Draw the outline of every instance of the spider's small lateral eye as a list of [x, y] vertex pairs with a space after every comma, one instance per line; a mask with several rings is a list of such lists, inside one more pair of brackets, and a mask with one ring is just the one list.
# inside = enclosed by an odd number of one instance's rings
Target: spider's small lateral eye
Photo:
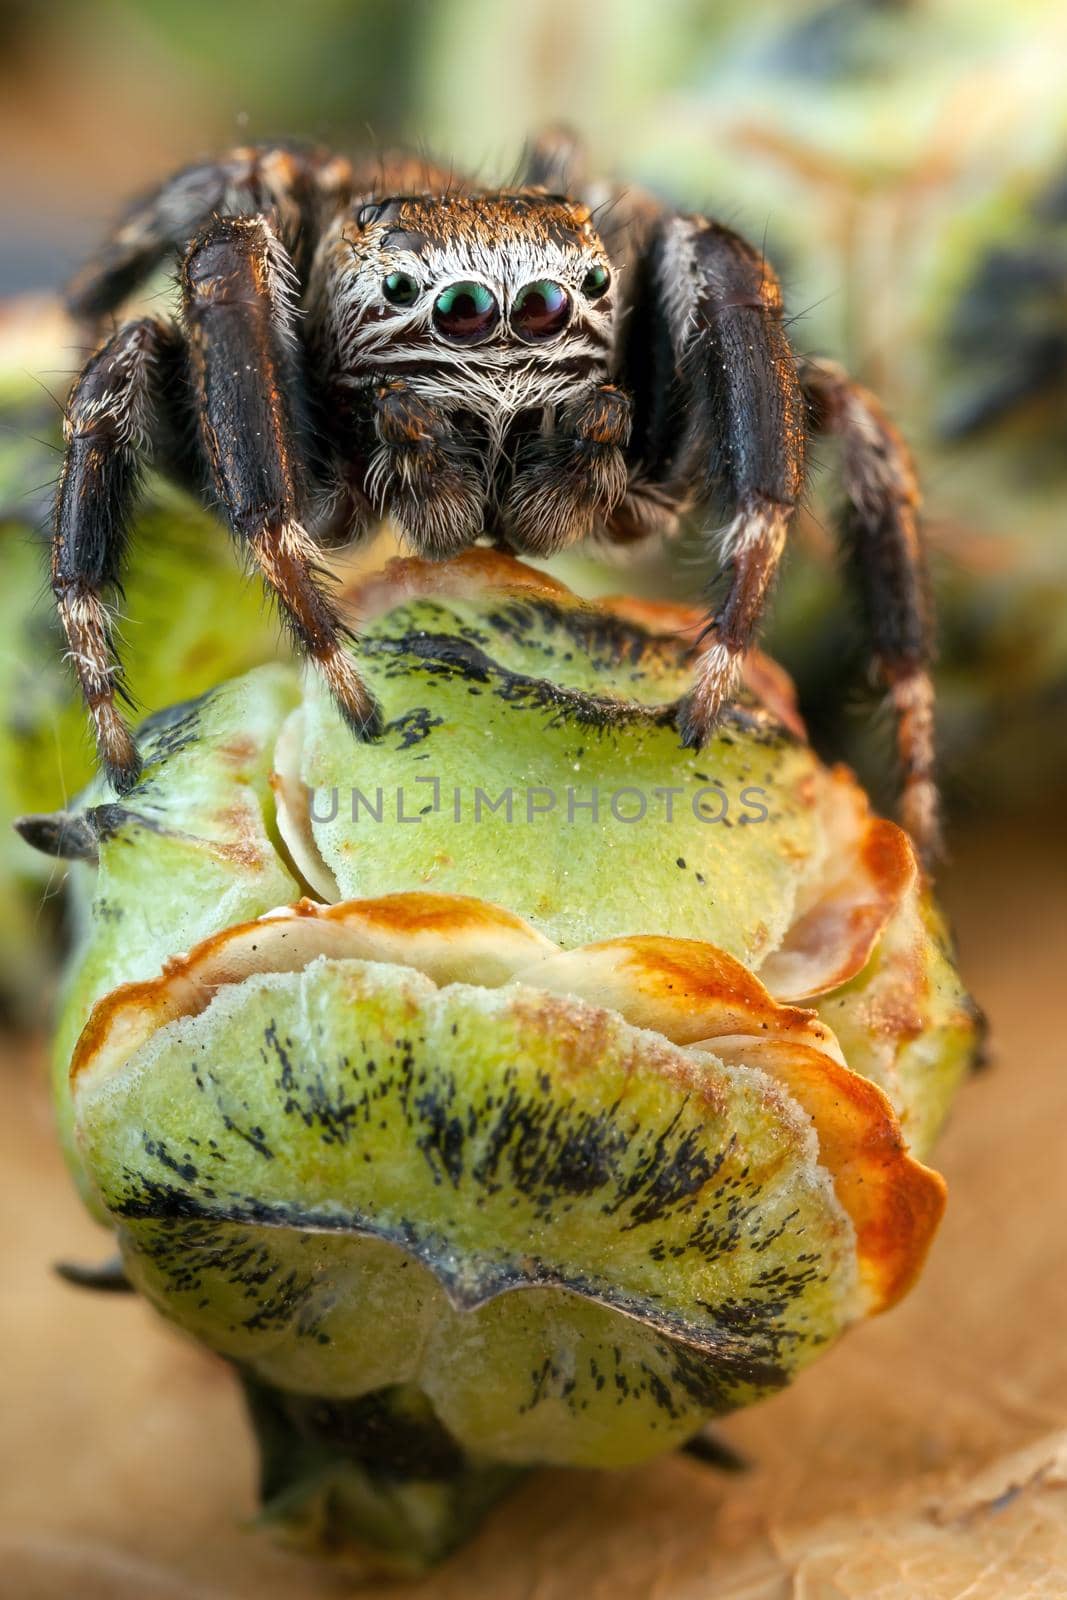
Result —
[[486, 286], [474, 281], [456, 283], [442, 290], [434, 302], [433, 321], [436, 330], [451, 343], [462, 345], [480, 343], [491, 334], [499, 321], [499, 307], [493, 294]]
[[510, 318], [512, 329], [522, 341], [534, 343], [546, 341], [561, 333], [569, 321], [571, 313], [571, 300], [565, 289], [560, 284], [547, 280], [542, 280], [527, 285], [521, 289], [515, 298]]
[[598, 264], [590, 269], [583, 280], [581, 287], [583, 295], [589, 299], [599, 298], [608, 288], [610, 281], [610, 275], [606, 267]]
[[396, 306], [408, 306], [414, 303], [420, 292], [420, 286], [411, 275], [401, 272], [392, 272], [383, 280], [382, 291], [386, 300]]

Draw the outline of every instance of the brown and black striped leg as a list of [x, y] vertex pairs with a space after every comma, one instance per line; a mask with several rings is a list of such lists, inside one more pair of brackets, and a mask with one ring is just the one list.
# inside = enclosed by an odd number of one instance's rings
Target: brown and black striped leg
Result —
[[131, 517], [137, 502], [142, 458], [156, 420], [152, 403], [158, 388], [160, 361], [178, 348], [177, 330], [152, 318], [126, 323], [87, 364], [72, 390], [65, 419], [65, 456], [57, 495], [51, 557], [51, 584], [72, 663], [92, 719], [101, 761], [116, 791], [126, 793], [138, 779], [140, 763], [134, 740], [115, 702], [125, 692], [107, 601], [120, 591]]
[[844, 369], [831, 362], [805, 361], [799, 370], [814, 430], [838, 437], [842, 448], [842, 474], [847, 500], [843, 529], [850, 564], [862, 602], [876, 673], [889, 693], [897, 721], [897, 742], [903, 785], [900, 815], [927, 862], [939, 850], [939, 804], [935, 773], [934, 692], [930, 674], [933, 628], [919, 520], [920, 492], [910, 450], [874, 395], [851, 379]]
[[317, 562], [317, 548], [300, 520], [306, 487], [293, 399], [301, 378], [290, 296], [293, 274], [282, 246], [264, 218], [226, 218], [213, 221], [188, 250], [182, 269], [183, 303], [202, 440], [214, 488], [233, 534], [245, 543], [280, 605], [298, 646], [321, 671], [346, 722], [361, 737], [374, 737], [380, 729], [380, 713], [346, 646], [347, 632], [326, 589]]
[[723, 541], [729, 580], [726, 595], [711, 621], [712, 642], [699, 659], [694, 687], [679, 705], [678, 726], [685, 744], [698, 747], [707, 741], [722, 707], [736, 687], [744, 654], [754, 640], [804, 482], [806, 417], [794, 359], [783, 328], [781, 288], [765, 259], [738, 235], [704, 218], [677, 217], [667, 224], [656, 248], [656, 275], [681, 381], [683, 410], [695, 420], [674, 470], [703, 484], [706, 498], [726, 496], [734, 511]]
[[503, 509], [509, 543], [516, 549], [544, 558], [592, 535], [598, 522], [606, 522], [627, 493], [627, 467], [623, 453], [630, 437], [632, 406], [627, 394], [613, 384], [597, 385], [564, 410], [555, 433], [531, 436], [520, 449], [515, 475]]
[[186, 167], [134, 203], [95, 257], [76, 276], [67, 288], [67, 303], [73, 316], [92, 324], [117, 309], [168, 255], [181, 251], [214, 214], [270, 214], [290, 252], [312, 245], [317, 212], [347, 197], [353, 177], [348, 162], [323, 149], [264, 145], [233, 150], [219, 159]]
[[396, 522], [415, 548], [430, 559], [447, 559], [473, 543], [483, 531], [485, 520], [485, 493], [466, 446], [452, 428], [446, 416], [401, 379], [381, 385], [373, 394], [373, 429], [378, 444], [366, 476], [366, 493], [373, 507]]

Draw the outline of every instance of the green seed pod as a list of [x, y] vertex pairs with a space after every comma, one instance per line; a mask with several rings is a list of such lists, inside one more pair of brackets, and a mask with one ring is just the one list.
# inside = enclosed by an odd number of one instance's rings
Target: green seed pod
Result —
[[510, 559], [475, 551], [444, 567], [400, 561], [358, 595], [360, 665], [386, 712], [380, 744], [355, 743], [316, 680], [285, 666], [262, 667], [144, 728], [145, 778], [120, 805], [100, 787], [61, 820], [81, 921], [57, 1049], [56, 1093], [74, 1167], [92, 1206], [115, 1232], [128, 1278], [166, 1317], [236, 1365], [260, 1436], [267, 1513], [314, 1542], [360, 1539], [399, 1566], [423, 1566], [454, 1545], [519, 1470], [538, 1463], [620, 1467], [687, 1443], [709, 1419], [778, 1390], [853, 1322], [894, 1302], [915, 1278], [944, 1206], [944, 1182], [920, 1161], [975, 1050], [976, 1018], [951, 965], [906, 836], [874, 816], [849, 773], [824, 769], [804, 742], [781, 674], [760, 657], [710, 748], [681, 751], [668, 708], [688, 676], [687, 614], [633, 603], [591, 607]]

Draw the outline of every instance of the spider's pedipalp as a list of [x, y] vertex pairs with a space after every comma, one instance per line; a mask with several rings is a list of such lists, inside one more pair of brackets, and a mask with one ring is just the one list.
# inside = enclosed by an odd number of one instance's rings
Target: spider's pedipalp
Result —
[[934, 695], [928, 669], [932, 654], [932, 621], [919, 519], [921, 496], [909, 448], [873, 394], [855, 381], [837, 363], [807, 360], [799, 370], [814, 429], [839, 438], [842, 450], [842, 475], [847, 501], [843, 530], [851, 571], [861, 599], [877, 677], [888, 690], [896, 718], [898, 751], [903, 780], [902, 815], [922, 854], [930, 859], [938, 850], [938, 797], [934, 773], [935, 743], [933, 716]]
[[599, 384], [563, 408], [558, 428], [549, 435], [535, 435], [522, 446], [503, 513], [510, 541], [516, 549], [544, 558], [591, 536], [598, 524], [607, 521], [627, 493], [628, 472], [624, 451], [630, 436], [632, 406], [628, 395], [615, 384]]
[[485, 525], [485, 491], [463, 441], [441, 409], [415, 391], [407, 381], [395, 379], [377, 388], [372, 401], [377, 448], [368, 469], [367, 486], [371, 501], [379, 512], [392, 516], [418, 551], [431, 559], [447, 559], [475, 542]]
[[133, 738], [115, 702], [123, 693], [122, 673], [106, 599], [120, 591], [131, 518], [138, 499], [142, 458], [155, 424], [154, 405], [160, 358], [178, 345], [176, 330], [154, 318], [125, 323], [87, 364], [72, 390], [64, 425], [65, 455], [57, 496], [51, 555], [51, 585], [68, 646], [68, 653], [92, 719], [101, 760], [116, 790], [126, 793], [136, 781], [141, 766]]
[[307, 494], [301, 433], [293, 399], [300, 391], [300, 351], [292, 329], [292, 309], [288, 302], [289, 269], [283, 246], [265, 218], [217, 218], [195, 239], [182, 265], [183, 300], [202, 439], [214, 488], [233, 534], [244, 543], [279, 602], [297, 645], [319, 668], [346, 720], [361, 737], [372, 737], [380, 727], [375, 705], [346, 646], [347, 633], [318, 570], [316, 548], [301, 520]]

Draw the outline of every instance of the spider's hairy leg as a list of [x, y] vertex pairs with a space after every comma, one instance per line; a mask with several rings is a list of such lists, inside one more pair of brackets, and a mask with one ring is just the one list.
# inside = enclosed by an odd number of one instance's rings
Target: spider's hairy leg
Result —
[[566, 125], [554, 124], [541, 128], [524, 149], [521, 167], [521, 181], [524, 186], [540, 187], [553, 194], [574, 194], [580, 190], [586, 178], [586, 153], [580, 137]]
[[347, 632], [317, 568], [317, 550], [300, 519], [306, 489], [294, 409], [301, 376], [289, 294], [293, 274], [284, 250], [265, 218], [231, 218], [212, 221], [189, 249], [182, 268], [183, 301], [202, 438], [214, 488], [233, 534], [245, 543], [276, 598], [297, 644], [319, 668], [345, 720], [360, 737], [374, 737], [380, 730], [380, 713], [346, 646]]
[[855, 382], [838, 364], [814, 360], [801, 363], [800, 375], [814, 430], [838, 437], [842, 451], [842, 473], [847, 505], [842, 525], [849, 561], [863, 607], [877, 676], [888, 691], [897, 721], [897, 744], [903, 782], [901, 817], [927, 862], [939, 850], [939, 805], [935, 774], [934, 694], [930, 673], [933, 628], [919, 518], [921, 495], [909, 448], [872, 393]]
[[698, 657], [694, 686], [679, 704], [678, 723], [683, 744], [698, 749], [708, 741], [721, 712], [737, 690], [745, 654], [755, 640], [764, 608], [775, 578], [787, 538], [791, 509], [757, 497], [741, 506], [725, 535], [730, 570], [726, 596], [715, 612], [708, 629], [711, 640]]
[[51, 554], [51, 586], [73, 666], [94, 726], [100, 758], [111, 783], [120, 794], [130, 791], [140, 774], [140, 761], [133, 737], [115, 702], [123, 695], [122, 669], [115, 647], [107, 599], [120, 592], [131, 518], [138, 499], [141, 462], [154, 421], [153, 402], [160, 380], [159, 359], [179, 347], [177, 330], [153, 318], [125, 323], [87, 363], [71, 392], [64, 425], [65, 455], [57, 493]]
[[378, 446], [367, 473], [367, 493], [378, 510], [394, 519], [420, 553], [432, 559], [446, 559], [472, 544], [484, 530], [485, 491], [470, 461], [470, 453], [444, 413], [400, 379], [378, 386], [372, 397], [374, 431]]
[[73, 316], [92, 324], [117, 309], [171, 252], [181, 252], [214, 214], [271, 214], [288, 246], [311, 242], [318, 211], [347, 197], [353, 177], [348, 162], [322, 149], [263, 145], [236, 149], [212, 161], [189, 166], [168, 177], [160, 186], [135, 201], [96, 254], [70, 282], [65, 296]]
[[781, 288], [765, 259], [737, 234], [704, 218], [676, 217], [666, 224], [657, 247], [656, 273], [686, 400], [697, 423], [684, 447], [683, 474], [704, 499], [725, 492], [735, 510], [723, 544], [730, 577], [726, 593], [712, 620], [713, 642], [699, 659], [695, 684], [679, 706], [679, 727], [684, 743], [697, 748], [708, 740], [722, 707], [736, 688], [745, 652], [754, 641], [804, 481], [806, 417], [794, 358], [783, 328]]
[[503, 511], [510, 541], [515, 548], [544, 558], [592, 535], [597, 520], [607, 521], [626, 495], [628, 474], [624, 451], [630, 438], [632, 407], [629, 395], [612, 383], [595, 386], [564, 409], [556, 432], [534, 436], [521, 447], [517, 468]]

